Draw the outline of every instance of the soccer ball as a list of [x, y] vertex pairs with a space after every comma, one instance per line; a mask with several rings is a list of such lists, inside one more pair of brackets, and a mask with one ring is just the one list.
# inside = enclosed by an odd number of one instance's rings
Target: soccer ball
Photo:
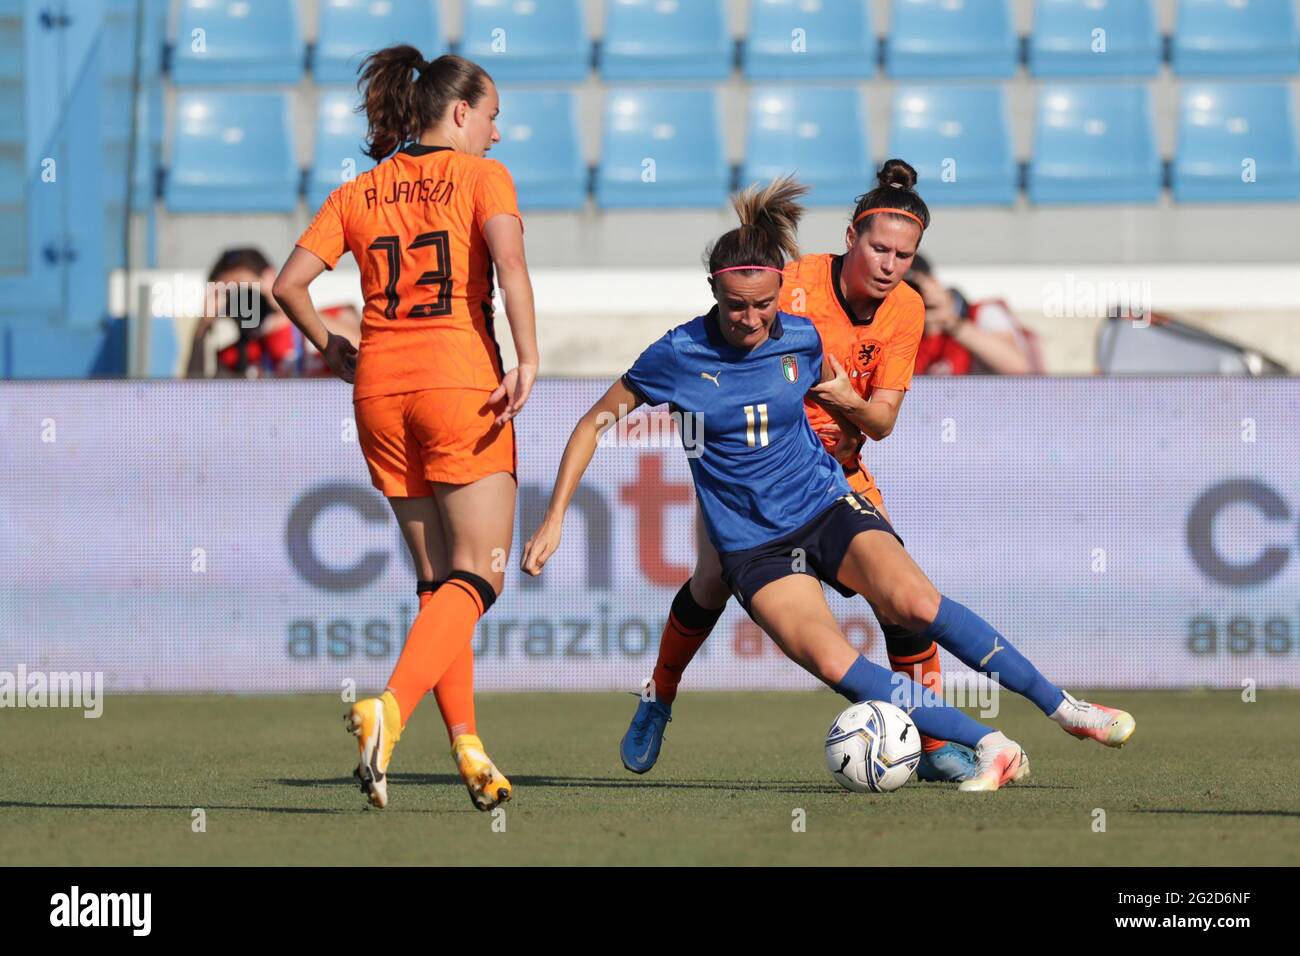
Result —
[[828, 731], [825, 748], [828, 769], [839, 784], [853, 792], [888, 792], [900, 788], [912, 777], [921, 757], [920, 734], [911, 718], [898, 707], [883, 701], [868, 701], [853, 705], [839, 715]]

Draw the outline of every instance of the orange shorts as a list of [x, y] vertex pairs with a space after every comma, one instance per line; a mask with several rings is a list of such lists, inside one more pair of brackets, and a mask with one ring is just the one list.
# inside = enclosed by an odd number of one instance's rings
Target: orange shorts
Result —
[[883, 498], [872, 476], [859, 462], [854, 471], [845, 475], [852, 491], [864, 494], [878, 510], [884, 513]]
[[429, 483], [467, 484], [499, 471], [515, 476], [517, 463], [513, 421], [497, 427], [494, 420], [504, 406], [504, 400], [495, 409], [486, 403], [491, 392], [465, 389], [428, 389], [413, 392], [364, 398], [353, 403], [359, 441], [375, 487], [386, 497], [425, 497], [433, 494]]

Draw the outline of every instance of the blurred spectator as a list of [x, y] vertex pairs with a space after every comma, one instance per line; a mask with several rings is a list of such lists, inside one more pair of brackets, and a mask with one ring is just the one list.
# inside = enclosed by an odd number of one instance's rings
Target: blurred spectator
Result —
[[187, 368], [187, 377], [204, 377], [207, 373], [206, 354], [210, 335], [217, 341], [216, 377], [254, 377], [297, 374], [302, 345], [296, 331], [270, 294], [277, 273], [264, 254], [255, 248], [236, 248], [223, 251], [209, 273], [204, 315], [197, 324]]
[[919, 347], [915, 369], [916, 374], [945, 375], [990, 374], [1041, 374], [1044, 370], [1035, 335], [1021, 325], [1005, 302], [994, 299], [969, 304], [958, 290], [945, 288], [933, 274], [929, 262], [918, 253], [905, 280], [924, 298], [926, 310], [925, 335]]

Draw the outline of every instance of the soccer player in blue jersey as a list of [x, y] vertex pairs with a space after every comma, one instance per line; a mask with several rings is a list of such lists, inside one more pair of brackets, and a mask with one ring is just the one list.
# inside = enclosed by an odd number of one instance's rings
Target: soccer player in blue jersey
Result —
[[[1029, 775], [1028, 760], [1017, 743], [944, 704], [934, 692], [863, 658], [840, 633], [822, 592], [823, 581], [844, 592], [861, 594], [888, 618], [927, 636], [973, 668], [989, 673], [1051, 714], [1066, 697], [994, 629], [968, 609], [939, 593], [905, 551], [889, 523], [866, 497], [851, 490], [841, 468], [812, 430], [802, 404], [814, 384], [835, 377], [812, 321], [777, 310], [785, 258], [795, 255], [794, 228], [804, 187], [785, 179], [762, 188], [746, 191], [734, 200], [742, 225], [721, 237], [709, 250], [709, 274], [717, 305], [708, 313], [674, 329], [652, 344], [577, 424], [565, 450], [544, 521], [525, 546], [521, 567], [536, 576], [559, 545], [565, 512], [604, 430], [642, 404], [668, 404], [681, 414], [699, 416], [701, 439], [690, 466], [707, 534], [718, 551], [725, 581], [752, 619], [768, 633], [786, 655], [852, 702], [886, 699], [908, 709], [921, 733], [975, 748], [976, 772], [959, 786], [964, 791], [990, 791]], [[1117, 747], [1134, 731], [1131, 716], [1112, 710], [1104, 734], [1088, 735]], [[849, 442], [859, 438], [853, 425], [829, 407]]]

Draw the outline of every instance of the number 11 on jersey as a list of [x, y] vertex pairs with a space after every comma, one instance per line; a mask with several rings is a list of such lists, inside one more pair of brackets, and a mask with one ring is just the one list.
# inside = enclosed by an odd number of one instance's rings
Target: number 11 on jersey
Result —
[[[747, 443], [749, 447], [765, 446], [769, 445], [768, 426], [768, 405], [764, 403], [756, 406], [750, 405], [743, 406], [747, 425]], [[755, 438], [755, 415], [756, 409], [759, 426], [759, 432], [757, 444]]]

